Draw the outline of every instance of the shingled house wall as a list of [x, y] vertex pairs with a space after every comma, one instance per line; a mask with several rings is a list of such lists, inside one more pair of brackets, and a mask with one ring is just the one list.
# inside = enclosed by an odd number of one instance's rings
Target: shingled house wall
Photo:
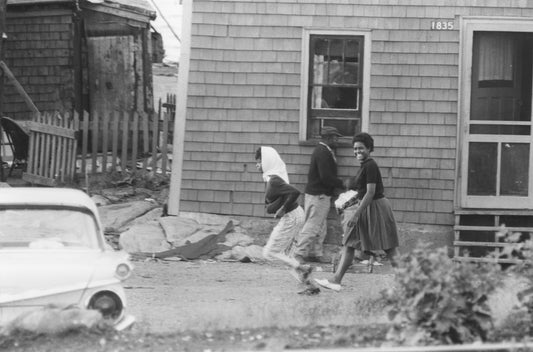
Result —
[[[6, 64], [31, 98], [40, 111], [72, 111], [75, 91], [74, 87], [73, 44], [73, 12], [69, 9], [50, 9], [36, 8], [31, 11], [16, 12], [11, 9], [8, 13], [6, 21], [6, 30], [8, 37], [6, 41], [5, 60]], [[19, 120], [31, 119], [31, 110], [25, 103], [21, 95], [6, 81], [6, 85], [2, 107], [3, 114]]]
[[[276, 148], [287, 163], [292, 183], [303, 192], [309, 159], [313, 146], [300, 144], [298, 140], [300, 97], [303, 28], [330, 28], [371, 30], [371, 63], [370, 96], [369, 132], [375, 137], [376, 148], [373, 154], [382, 169], [387, 197], [391, 199], [398, 222], [424, 224], [453, 225], [453, 215], [458, 111], [459, 39], [459, 16], [506, 16], [533, 17], [533, 7], [528, 1], [520, 0], [357, 0], [211, 1], [193, 0], [191, 48], [183, 172], [181, 188], [181, 210], [228, 214], [264, 216], [264, 185], [261, 176], [255, 169], [253, 157], [255, 149], [261, 145], [270, 145]], [[356, 163], [348, 146], [338, 150], [339, 173], [344, 178], [354, 175]], [[435, 31], [430, 29], [430, 22], [436, 19], [453, 20], [456, 27], [451, 31]]]

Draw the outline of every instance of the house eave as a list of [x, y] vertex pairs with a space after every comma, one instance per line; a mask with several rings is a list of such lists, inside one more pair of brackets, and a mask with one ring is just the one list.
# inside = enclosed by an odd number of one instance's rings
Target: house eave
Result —
[[144, 22], [148, 22], [156, 18], [156, 12], [146, 9], [141, 8], [126, 4], [111, 2], [106, 1], [101, 3], [92, 3], [88, 1], [83, 1], [80, 5], [80, 7], [91, 10], [115, 15], [135, 20]]
[[[94, 3], [89, 0], [81, 0], [79, 4], [81, 7], [101, 12], [118, 15], [124, 17], [145, 22], [148, 22], [156, 18], [156, 11], [128, 4], [105, 0], [101, 2], [96, 2]], [[58, 3], [75, 3], [75, 0], [7, 0], [7, 6], [26, 5], [49, 4]]]

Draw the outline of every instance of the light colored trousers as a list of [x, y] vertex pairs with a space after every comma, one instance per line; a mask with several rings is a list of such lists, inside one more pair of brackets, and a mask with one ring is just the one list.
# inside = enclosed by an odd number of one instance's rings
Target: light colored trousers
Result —
[[274, 228], [267, 243], [263, 249], [263, 256], [268, 260], [278, 260], [293, 268], [297, 268], [299, 266], [299, 262], [287, 254], [290, 250], [291, 246], [296, 239], [302, 228], [304, 221], [304, 210], [300, 206], [283, 216]]
[[331, 205], [330, 201], [332, 197], [324, 195], [315, 195], [305, 194], [304, 198], [305, 216], [305, 222], [298, 238], [294, 254], [302, 257], [313, 256], [319, 257], [323, 255], [323, 245], [327, 232], [327, 217]]

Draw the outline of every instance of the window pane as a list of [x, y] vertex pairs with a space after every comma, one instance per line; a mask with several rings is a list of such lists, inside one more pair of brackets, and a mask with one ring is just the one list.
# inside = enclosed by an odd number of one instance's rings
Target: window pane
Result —
[[323, 61], [323, 57], [315, 56], [313, 71], [313, 75], [314, 83], [317, 84], [326, 84], [327, 82], [328, 63], [327, 63]]
[[326, 86], [324, 87], [313, 87], [312, 104], [312, 109], [350, 109], [357, 110], [359, 109], [358, 102], [358, 89], [349, 87], [336, 87]]
[[332, 39], [330, 42], [329, 59], [331, 60], [335, 60], [342, 61], [344, 56], [344, 40], [340, 39]]
[[357, 84], [359, 83], [358, 78], [358, 74], [359, 66], [357, 63], [353, 63], [347, 62], [344, 66], [344, 83], [347, 84]]
[[344, 65], [340, 62], [337, 60], [333, 60], [329, 62], [328, 67], [328, 84], [343, 84], [344, 82]]
[[359, 84], [358, 78], [359, 62], [359, 42], [355, 40], [346, 40], [345, 44], [344, 71], [345, 71], [344, 78], [344, 83], [349, 84]]
[[470, 134], [485, 134], [508, 135], [530, 135], [531, 131], [531, 126], [515, 125], [470, 125]]
[[350, 39], [346, 40], [345, 61], [350, 62], [354, 62], [358, 63], [359, 61], [359, 42], [355, 40], [348, 40]]
[[487, 143], [473, 142], [469, 144], [468, 173], [467, 195], [496, 195], [497, 150], [497, 143]]
[[2, 225], [2, 231], [0, 231], [0, 249], [7, 243], [13, 247], [33, 247], [46, 246], [40, 248], [54, 248], [75, 247], [98, 248], [99, 244], [97, 235], [98, 231], [94, 218], [90, 215], [82, 211], [66, 209], [35, 209], [28, 208], [24, 209], [0, 209], [0, 222]]
[[482, 33], [479, 37], [479, 65], [478, 80], [479, 82], [488, 81], [499, 81], [504, 82], [513, 80], [513, 42], [507, 33], [492, 33], [484, 36]]
[[502, 143], [501, 154], [501, 177], [500, 194], [506, 196], [528, 196], [528, 185], [529, 163], [529, 145], [521, 143]]
[[533, 42], [531, 34], [524, 33], [484, 32], [474, 32], [474, 39], [472, 77], [471, 114], [470, 118], [474, 120], [531, 121], [532, 52]]
[[357, 132], [358, 130], [359, 120], [349, 120], [343, 119], [345, 120], [339, 119], [340, 120], [332, 119], [327, 119], [323, 120], [323, 126], [329, 126], [336, 127], [340, 133], [344, 136], [353, 136], [356, 130]]
[[328, 55], [329, 41], [328, 39], [316, 39], [314, 42], [314, 55], [316, 56], [320, 56], [324, 57]]

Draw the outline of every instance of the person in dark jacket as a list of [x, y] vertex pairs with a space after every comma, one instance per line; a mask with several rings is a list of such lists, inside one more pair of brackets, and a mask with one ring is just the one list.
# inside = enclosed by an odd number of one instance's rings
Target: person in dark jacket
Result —
[[289, 180], [285, 164], [280, 157], [276, 150], [271, 147], [261, 146], [256, 152], [257, 169], [263, 173], [263, 179], [267, 183], [265, 197], [266, 210], [268, 214], [274, 214], [275, 218], [280, 219], [270, 235], [266, 245], [263, 249], [263, 256], [268, 260], [278, 260], [284, 263], [292, 269], [291, 272], [297, 279], [300, 283], [308, 283], [312, 268], [311, 266], [301, 263], [287, 254], [294, 242], [302, 227], [304, 219], [304, 214], [303, 210], [298, 203], [298, 199], [300, 192], [294, 187], [289, 184]]
[[308, 181], [305, 188], [304, 204], [305, 212], [305, 222], [298, 238], [294, 253], [295, 258], [301, 262], [310, 262], [323, 261], [323, 243], [326, 237], [327, 225], [327, 217], [331, 204], [331, 199], [337, 189], [344, 190], [343, 181], [337, 177], [337, 162], [332, 148], [335, 147], [339, 136], [341, 135], [336, 128], [328, 126], [323, 126], [321, 132], [321, 140], [312, 153], [308, 174]]

